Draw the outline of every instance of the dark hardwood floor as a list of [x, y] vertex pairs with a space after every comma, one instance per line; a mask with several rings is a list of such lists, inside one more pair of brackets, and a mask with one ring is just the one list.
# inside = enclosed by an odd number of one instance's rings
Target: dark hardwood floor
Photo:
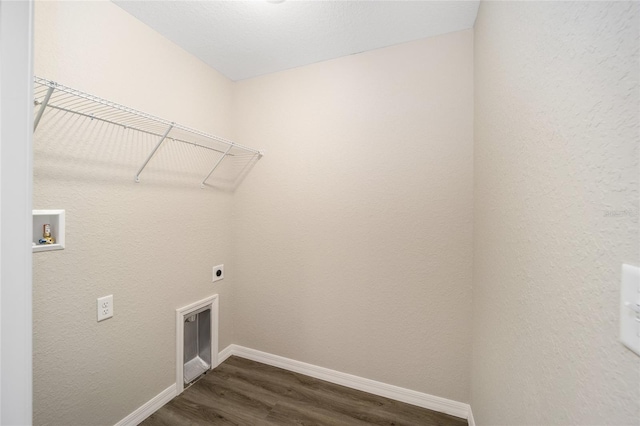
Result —
[[285, 370], [237, 357], [231, 357], [222, 364], [210, 372], [143, 422], [141, 426], [213, 425], [402, 425], [467, 426], [466, 420], [348, 388]]

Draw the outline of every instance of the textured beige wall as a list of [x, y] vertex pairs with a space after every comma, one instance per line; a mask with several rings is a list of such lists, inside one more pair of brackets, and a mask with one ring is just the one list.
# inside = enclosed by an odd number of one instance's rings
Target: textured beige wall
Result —
[[470, 354], [472, 223], [472, 120], [473, 116], [472, 63], [472, 31], [468, 30], [334, 60], [236, 83], [233, 113], [235, 138], [265, 148], [268, 157], [259, 162], [235, 195], [233, 231], [235, 343], [306, 362], [459, 401], [468, 401]]
[[[617, 342], [620, 269], [622, 263], [640, 264], [638, 219], [639, 179], [638, 149], [639, 73], [638, 59], [639, 3], [482, 2], [475, 29], [475, 181], [472, 406], [477, 425], [556, 424], [579, 424], [638, 425], [640, 414], [640, 358]], [[628, 212], [617, 216], [607, 216], [608, 212]]]
[[[132, 183], [134, 174], [157, 139], [134, 136], [116, 128], [69, 115], [48, 113], [43, 119], [34, 139], [34, 208], [66, 208], [67, 220], [66, 250], [34, 254], [34, 423], [40, 425], [112, 425], [175, 382], [175, 308], [219, 292], [221, 299], [221, 348], [231, 343], [228, 290], [234, 277], [230, 270], [221, 284], [211, 284], [211, 266], [229, 261], [230, 195], [210, 188], [201, 191], [198, 184], [210, 166], [192, 147], [164, 148], [143, 173], [139, 184]], [[36, 3], [35, 74], [212, 133], [230, 138], [230, 109], [232, 83], [109, 2], [40, 2]], [[96, 297], [114, 294], [115, 318], [96, 323]]]
[[[164, 148], [136, 186], [131, 178], [156, 141], [63, 114], [45, 115], [34, 142], [34, 207], [67, 209], [67, 250], [34, 255], [34, 423], [64, 425], [113, 424], [174, 382], [174, 308], [213, 293], [221, 293], [221, 348], [231, 342], [458, 401], [471, 401], [478, 424], [636, 424], [640, 413], [640, 360], [617, 342], [619, 264], [639, 264], [638, 213], [609, 216], [607, 212], [638, 211], [638, 4], [483, 2], [475, 31], [475, 143], [473, 148], [473, 32], [465, 31], [300, 68], [233, 84], [111, 3], [38, 3], [36, 9], [36, 74], [201, 129], [266, 149], [269, 155], [255, 166], [235, 195], [196, 186], [209, 158], [194, 159], [188, 148]], [[95, 298], [114, 293], [115, 318], [95, 323]], [[210, 284], [211, 265], [228, 264], [223, 283]], [[474, 316], [471, 320], [471, 257], [475, 261]], [[472, 245], [473, 208], [476, 228]]]

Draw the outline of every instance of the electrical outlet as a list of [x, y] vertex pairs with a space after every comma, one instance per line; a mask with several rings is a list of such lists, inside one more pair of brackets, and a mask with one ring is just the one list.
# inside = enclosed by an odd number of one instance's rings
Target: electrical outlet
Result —
[[113, 294], [108, 296], [102, 297], [97, 299], [97, 321], [99, 322], [109, 318], [113, 317]]
[[215, 282], [223, 279], [224, 277], [224, 265], [222, 264], [223, 265], [214, 266], [213, 269], [213, 280], [211, 281]]

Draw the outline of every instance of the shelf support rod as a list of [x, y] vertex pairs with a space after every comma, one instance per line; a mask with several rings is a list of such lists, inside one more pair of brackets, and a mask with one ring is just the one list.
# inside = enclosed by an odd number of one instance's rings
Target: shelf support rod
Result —
[[155, 147], [149, 155], [141, 167], [136, 174], [135, 178], [135, 182], [139, 183], [140, 181], [139, 176], [146, 166], [151, 159], [155, 154], [169, 133], [173, 128], [175, 124], [176, 123], [172, 123], [169, 127], [165, 132]]
[[44, 99], [41, 104], [40, 108], [38, 111], [34, 121], [34, 133], [37, 128], [37, 127], [46, 107], [54, 90], [54, 86], [50, 86], [48, 89]]
[[211, 175], [234, 146], [233, 144], [230, 144], [228, 148], [224, 153], [217, 161], [210, 171], [208, 175], [204, 178], [200, 185], [201, 189], [205, 187], [205, 183]]

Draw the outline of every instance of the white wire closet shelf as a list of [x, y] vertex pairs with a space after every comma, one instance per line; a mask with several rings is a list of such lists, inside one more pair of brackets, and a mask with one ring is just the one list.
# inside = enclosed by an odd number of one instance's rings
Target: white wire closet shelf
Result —
[[158, 141], [135, 175], [135, 181], [139, 183], [141, 174], [166, 139], [221, 153], [220, 155], [200, 184], [201, 188], [205, 188], [205, 183], [226, 157], [233, 156], [235, 152], [256, 155], [259, 159], [263, 155], [262, 151], [247, 147], [226, 139], [199, 131], [116, 103], [60, 84], [53, 81], [34, 76], [34, 102], [37, 108], [34, 120], [34, 133], [46, 109], [52, 109], [75, 114], [91, 119], [122, 127], [126, 129], [142, 132], [157, 137]]

